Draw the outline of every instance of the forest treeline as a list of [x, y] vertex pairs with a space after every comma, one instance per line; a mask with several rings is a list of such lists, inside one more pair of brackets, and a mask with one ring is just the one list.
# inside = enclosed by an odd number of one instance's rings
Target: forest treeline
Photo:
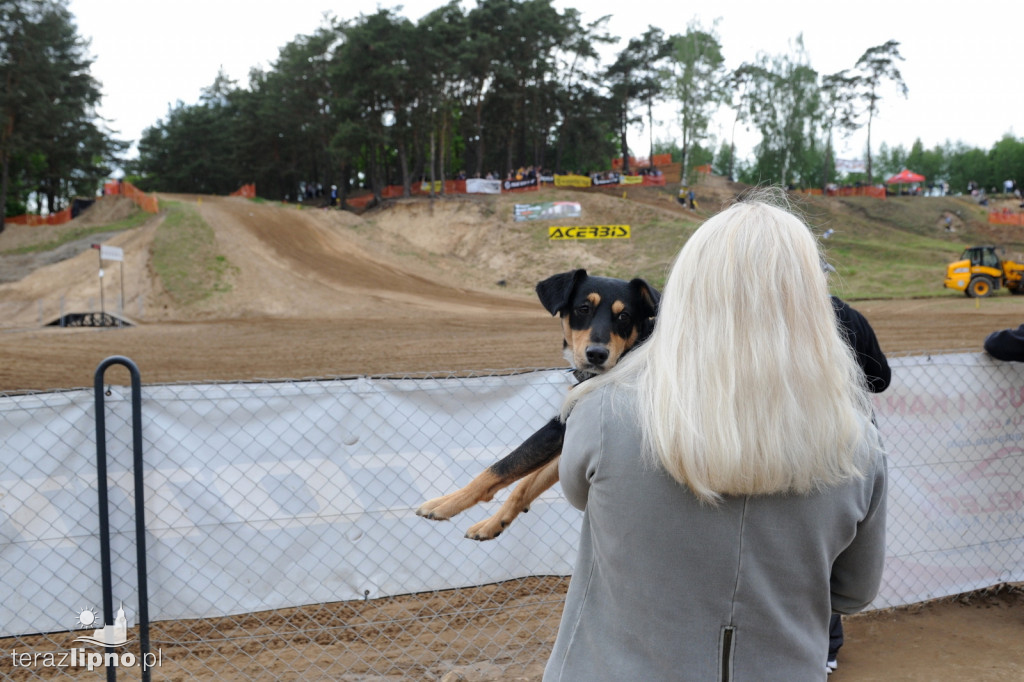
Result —
[[101, 98], [100, 86], [90, 73], [92, 61], [64, 0], [0, 0], [0, 169], [0, 200], [5, 210], [0, 219], [1, 232], [4, 217], [26, 213], [29, 209], [29, 197], [35, 197], [34, 211], [54, 213], [66, 207], [75, 195], [93, 196], [128, 145], [115, 139], [97, 118], [96, 110]]
[[[383, 187], [454, 177], [504, 176], [526, 166], [557, 173], [607, 171], [613, 159], [670, 153], [687, 168], [711, 162], [715, 171], [750, 183], [819, 187], [840, 181], [873, 183], [907, 165], [933, 181], [947, 181], [955, 192], [973, 181], [981, 187], [998, 186], [1024, 172], [1024, 142], [1007, 135], [986, 151], [950, 142], [927, 151], [918, 140], [910, 149], [883, 145], [872, 155], [871, 125], [889, 97], [907, 96], [897, 41], [868, 48], [846, 71], [823, 75], [814, 68], [799, 36], [785, 55], [763, 55], [730, 71], [716, 30], [693, 21], [677, 34], [653, 27], [629, 41], [605, 64], [601, 47], [620, 44], [607, 30], [608, 18], [585, 24], [578, 9], [557, 10], [550, 0], [479, 0], [471, 10], [451, 1], [415, 22], [388, 8], [347, 20], [327, 16], [316, 30], [283, 46], [269, 68], [253, 68], [244, 86], [219, 73], [195, 103], [178, 102], [141, 135], [136, 159], [119, 159], [126, 146], [94, 122], [100, 87], [89, 74], [90, 58], [64, 0], [5, 0], [0, 20], [3, 77], [10, 85], [0, 100], [4, 197], [8, 216], [41, 195], [50, 211], [76, 193], [94, 193], [108, 168], [121, 165], [138, 187], [148, 190], [226, 194], [252, 182], [261, 196], [277, 199], [295, 196], [302, 185], [337, 186], [342, 196], [360, 187], [379, 195]], [[868, 135], [865, 173], [843, 176], [836, 169], [833, 141], [863, 127]], [[761, 136], [751, 159], [737, 159], [732, 139], [717, 139], [708, 132], [713, 117], [723, 111]], [[661, 107], [675, 112], [674, 129], [668, 140], [653, 140], [654, 112]], [[626, 133], [640, 125], [649, 134], [642, 150], [629, 148]]]

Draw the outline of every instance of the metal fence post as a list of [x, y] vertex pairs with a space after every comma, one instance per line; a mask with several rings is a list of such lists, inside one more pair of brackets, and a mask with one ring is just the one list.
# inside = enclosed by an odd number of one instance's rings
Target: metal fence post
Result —
[[[135, 514], [140, 650], [140, 659], [146, 661], [150, 648], [149, 637], [148, 594], [146, 578], [145, 527], [145, 513], [143, 488], [141, 412], [141, 384], [139, 370], [133, 361], [123, 356], [111, 356], [102, 361], [96, 369], [94, 381], [96, 422], [97, 462], [97, 483], [99, 503], [99, 517], [104, 621], [106, 625], [114, 625], [110, 545], [107, 473], [106, 437], [103, 375], [111, 365], [119, 364], [127, 368], [131, 377], [131, 386]], [[116, 682], [116, 666], [107, 665], [107, 682]], [[148, 682], [151, 675], [145, 664], [142, 669], [142, 680]], [[112, 647], [106, 647], [107, 653], [114, 653]]]

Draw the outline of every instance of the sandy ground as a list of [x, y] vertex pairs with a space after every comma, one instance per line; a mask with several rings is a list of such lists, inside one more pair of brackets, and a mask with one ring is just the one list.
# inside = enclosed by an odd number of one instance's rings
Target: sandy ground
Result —
[[[178, 196], [170, 198], [194, 204], [216, 233], [219, 246], [235, 268], [231, 291], [184, 310], [174, 303], [154, 276], [148, 250], [161, 216], [130, 232], [88, 238], [58, 255], [0, 256], [0, 354], [0, 392], [91, 386], [96, 365], [110, 355], [127, 355], [139, 366], [144, 383], [310, 377], [562, 366], [558, 327], [529, 291], [540, 277], [579, 264], [596, 271], [630, 253], [614, 246], [604, 260], [574, 244], [558, 252], [516, 252], [517, 228], [474, 207], [472, 202], [430, 205], [416, 201], [370, 217], [223, 198]], [[847, 619], [847, 639], [834, 680], [1024, 680], [1024, 610], [1020, 591], [1009, 591], [862, 615]], [[978, 350], [988, 332], [1021, 324], [1023, 300], [1005, 295], [979, 302], [954, 295], [928, 300], [855, 302], [875, 327], [884, 350], [891, 355], [963, 349]], [[56, 317], [54, 300], [65, 299], [68, 310], [97, 293], [97, 254], [84, 242], [104, 240], [125, 250], [126, 315], [138, 324], [120, 329], [40, 328], [39, 319]], [[465, 680], [539, 680], [540, 664], [504, 673], [490, 665], [432, 661], [429, 642], [419, 659], [408, 663], [424, 679], [437, 679], [454, 669]], [[530, 629], [538, 647], [550, 646], [560, 608], [539, 609]], [[38, 228], [9, 227], [0, 237], [0, 252], [45, 238]], [[123, 209], [109, 198], [75, 222], [98, 224]], [[120, 291], [120, 269], [107, 266], [107, 292]], [[488, 642], [499, 636], [504, 625], [496, 621], [480, 631]], [[678, 207], [637, 205], [636, 211], [678, 212]], [[211, 679], [228, 678], [202, 665], [196, 673]], [[107, 372], [109, 381], [124, 381], [120, 367]], [[309, 655], [337, 657], [337, 641], [327, 650]]]
[[[530, 291], [540, 278], [578, 264], [599, 272], [630, 255], [627, 246], [611, 245], [602, 257], [576, 243], [555, 250], [517, 249], [524, 233], [466, 204], [429, 206], [415, 201], [370, 218], [225, 198], [172, 197], [194, 204], [216, 231], [219, 246], [236, 270], [229, 291], [183, 309], [167, 296], [154, 276], [148, 253], [160, 216], [137, 229], [111, 236], [106, 242], [124, 248], [124, 315], [138, 324], [121, 329], [64, 329], [40, 326], [67, 311], [99, 308], [97, 252], [88, 248], [99, 236], [79, 240], [79, 254], [55, 261], [52, 251], [35, 256], [0, 256], [0, 269], [15, 281], [0, 284], [0, 391], [90, 386], [95, 368], [108, 355], [125, 355], [137, 362], [146, 382], [231, 380], [563, 366], [558, 328]], [[890, 354], [979, 349], [988, 332], [1020, 324], [1023, 300], [1005, 294], [980, 301], [952, 295], [935, 299], [854, 302], [875, 327], [884, 350]], [[118, 263], [105, 263], [104, 286], [108, 312], [117, 310], [122, 271]], [[45, 236], [18, 225], [0, 234], [0, 253]], [[636, 211], [660, 211], [671, 218], [673, 209], [637, 204]], [[120, 205], [106, 206], [107, 198], [93, 210], [116, 214]], [[617, 199], [600, 195], [589, 200], [600, 205]]]

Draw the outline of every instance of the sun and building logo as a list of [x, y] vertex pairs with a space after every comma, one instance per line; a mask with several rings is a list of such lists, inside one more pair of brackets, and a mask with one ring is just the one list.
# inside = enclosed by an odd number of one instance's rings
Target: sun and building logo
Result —
[[[105, 647], [113, 647], [122, 646], [128, 643], [127, 632], [127, 619], [122, 603], [119, 608], [113, 624], [105, 625], [101, 628], [93, 630], [93, 635], [77, 637], [74, 641]], [[78, 625], [87, 628], [97, 622], [97, 616], [95, 610], [87, 608], [81, 610], [78, 619]]]
[[79, 610], [76, 626], [87, 630], [100, 623], [102, 627], [92, 629], [91, 634], [83, 634], [72, 641], [104, 648], [105, 652], [87, 650], [84, 646], [74, 647], [66, 651], [11, 651], [13, 667], [34, 668], [86, 668], [89, 672], [101, 666], [112, 667], [128, 667], [141, 666], [144, 671], [162, 664], [162, 651], [148, 652], [140, 656], [128, 651], [109, 651], [114, 648], [124, 646], [135, 640], [128, 640], [128, 620], [122, 602], [112, 624], [105, 624], [95, 608], [83, 608]]

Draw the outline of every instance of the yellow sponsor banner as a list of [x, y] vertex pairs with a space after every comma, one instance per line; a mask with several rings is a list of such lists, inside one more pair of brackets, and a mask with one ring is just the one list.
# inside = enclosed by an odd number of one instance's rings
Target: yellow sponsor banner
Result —
[[554, 175], [554, 183], [556, 187], [590, 187], [592, 183], [590, 176], [574, 175]]
[[630, 225], [603, 225], [601, 226], [549, 226], [549, 240], [607, 239], [631, 238]]
[[619, 184], [626, 185], [639, 184], [643, 184], [643, 176], [636, 175], [638, 176], [621, 176], [620, 179]]

